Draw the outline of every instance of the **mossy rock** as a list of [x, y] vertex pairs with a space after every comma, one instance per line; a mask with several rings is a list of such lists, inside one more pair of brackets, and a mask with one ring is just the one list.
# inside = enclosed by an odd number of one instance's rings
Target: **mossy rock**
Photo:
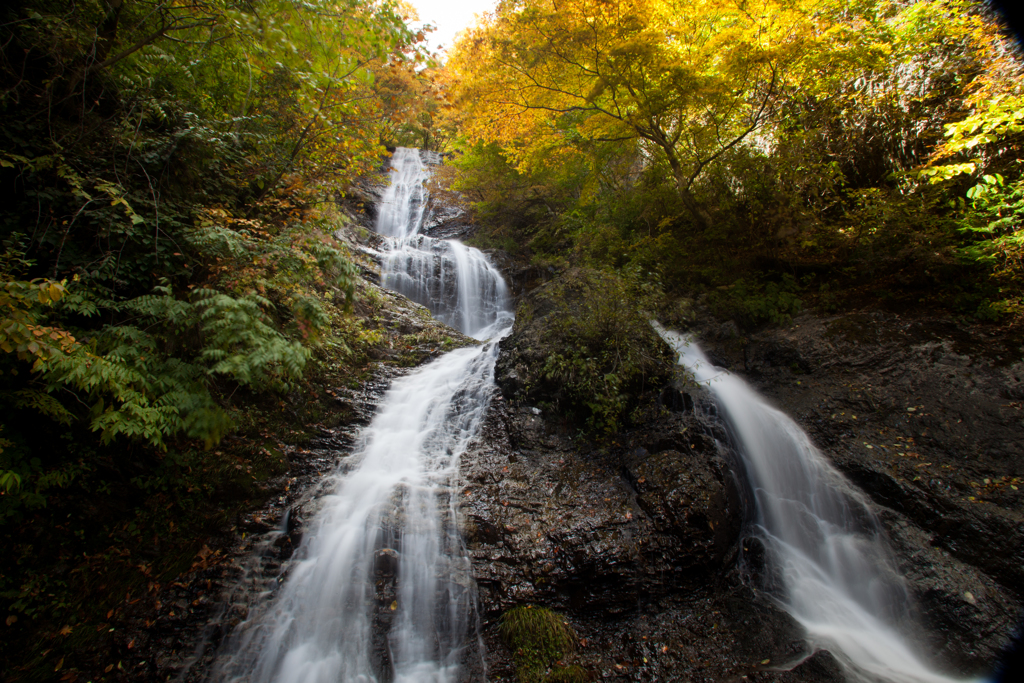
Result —
[[559, 667], [548, 673], [548, 669], [556, 662], [572, 654], [576, 648], [578, 639], [574, 630], [562, 616], [546, 608], [529, 605], [514, 608], [503, 615], [499, 629], [499, 633], [512, 652], [518, 683], [545, 683], [549, 681], [569, 681], [588, 680], [573, 677], [578, 670], [587, 675], [579, 666]]

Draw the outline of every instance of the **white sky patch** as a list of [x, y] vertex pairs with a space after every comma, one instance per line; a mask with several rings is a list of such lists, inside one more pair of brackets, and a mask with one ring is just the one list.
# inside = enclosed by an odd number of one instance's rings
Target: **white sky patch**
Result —
[[421, 22], [431, 24], [436, 27], [435, 31], [428, 35], [428, 45], [432, 51], [451, 49], [456, 33], [475, 23], [475, 16], [493, 10], [496, 0], [409, 0], [412, 5], [416, 7]]

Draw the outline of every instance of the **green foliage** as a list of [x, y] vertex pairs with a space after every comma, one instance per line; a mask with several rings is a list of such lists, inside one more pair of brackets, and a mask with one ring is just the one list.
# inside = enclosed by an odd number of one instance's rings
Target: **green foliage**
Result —
[[580, 667], [557, 668], [549, 674], [548, 670], [556, 661], [568, 656], [575, 651], [578, 639], [576, 633], [564, 618], [547, 608], [528, 605], [511, 609], [502, 616], [499, 632], [503, 640], [512, 652], [518, 683], [541, 683], [547, 681], [565, 681], [588, 680], [574, 677]]
[[[964, 120], [946, 125], [946, 140], [936, 156], [943, 158], [969, 154], [976, 155], [972, 161], [934, 166], [923, 169], [918, 174], [933, 184], [951, 179], [961, 174], [980, 174], [976, 182], [965, 194], [968, 203], [960, 228], [970, 241], [959, 252], [971, 261], [987, 263], [994, 267], [997, 274], [1016, 281], [1024, 275], [1024, 233], [1021, 228], [1024, 217], [1024, 176], [1021, 172], [1020, 159], [1000, 162], [1010, 144], [1024, 131], [1024, 100], [1019, 96], [1011, 97], [995, 96]], [[1006, 302], [994, 306], [986, 305], [979, 309], [978, 318], [997, 319]], [[1002, 172], [983, 172], [998, 167], [1014, 179], [1007, 181]]]
[[787, 323], [792, 317], [802, 309], [802, 303], [797, 293], [800, 287], [795, 278], [785, 273], [779, 282], [741, 278], [731, 285], [719, 288], [708, 296], [708, 304], [720, 315], [737, 318], [745, 326], [755, 326], [769, 322], [779, 325]]
[[[999, 94], [984, 102], [973, 113], [959, 121], [945, 124], [945, 140], [935, 155], [940, 158], [946, 158], [964, 153], [976, 154], [990, 149], [993, 144], [1007, 141], [1007, 139], [1024, 132], [1024, 96], [1017, 94], [1011, 95]], [[941, 165], [927, 167], [917, 172], [919, 177], [928, 178], [930, 182], [938, 182], [949, 178], [956, 174], [973, 172], [983, 161], [979, 158], [977, 162], [964, 165], [955, 164], [947, 166]]]
[[[162, 450], [183, 437], [215, 445], [233, 426], [218, 392], [240, 386], [252, 391], [288, 392], [300, 378], [316, 344], [324, 343], [331, 329], [323, 298], [352, 298], [356, 272], [345, 249], [330, 236], [334, 223], [312, 216], [311, 201], [341, 189], [338, 185], [309, 186], [313, 181], [343, 183], [379, 159], [378, 126], [366, 117], [379, 103], [370, 96], [371, 64], [405, 59], [413, 38], [390, 3], [298, 4], [285, 0], [249, 4], [87, 3], [71, 14], [43, 1], [32, 0], [4, 9], [1, 105], [8, 123], [0, 133], [0, 175], [10, 194], [0, 211], [0, 233], [6, 248], [0, 267], [0, 369], [7, 378], [0, 401], [67, 427], [87, 426], [103, 443], [134, 442]], [[18, 440], [5, 454], [23, 492], [43, 473], [33, 466], [32, 448]]]
[[369, 346], [357, 343], [361, 326], [349, 315], [357, 277], [350, 253], [332, 236], [342, 222], [331, 206], [354, 178], [380, 164], [387, 125], [375, 78], [389, 63], [409, 70], [421, 55], [394, 2], [258, 0], [200, 2], [83, 0], [72, 7], [47, 0], [20, 0], [0, 7], [0, 243], [0, 532], [6, 551], [0, 564], [0, 613], [20, 618], [0, 662], [8, 672], [36, 657], [34, 677], [48, 681], [72, 639], [57, 635], [66, 625], [83, 635], [106, 618], [96, 603], [103, 586], [144, 596], [148, 584], [139, 566], [172, 553], [196, 554], [189, 544], [242, 500], [263, 495], [255, 486], [282, 469], [282, 453], [266, 441], [250, 412], [295, 417], [282, 408], [300, 406], [310, 375], [323, 370], [327, 352], [338, 367], [365, 361]]
[[66, 296], [65, 284], [38, 277], [28, 282], [9, 278], [33, 265], [14, 244], [20, 236], [16, 236], [8, 242], [6, 251], [0, 256], [0, 342], [0, 351], [15, 354], [20, 361], [34, 361], [34, 368], [47, 359], [72, 351], [77, 346], [74, 338], [64, 330], [43, 324], [54, 305]]
[[[1024, 129], [1024, 98], [1018, 93], [998, 93], [978, 102], [969, 116], [945, 126], [945, 139], [933, 154], [933, 160], [944, 162], [919, 169], [915, 175], [918, 180], [943, 187], [955, 195], [949, 201], [950, 208], [960, 213], [959, 228], [962, 237], [956, 251], [966, 261], [987, 271], [1000, 290], [995, 301], [981, 292], [960, 294], [957, 299], [957, 308], [971, 313], [980, 320], [994, 322], [1017, 309], [1024, 289], [1024, 176], [1021, 171], [1021, 160], [1016, 152], [1019, 138]], [[955, 196], [963, 182], [963, 176], [973, 177], [973, 184], [959, 197]], [[983, 284], [979, 289], [989, 289]]]
[[648, 325], [658, 303], [656, 288], [633, 279], [595, 270], [578, 269], [545, 286], [538, 294], [546, 310], [543, 340], [549, 350], [537, 371], [538, 392], [548, 393], [540, 387], [548, 387], [558, 412], [582, 424], [590, 434], [599, 435], [616, 431], [639, 415], [646, 407], [645, 394], [661, 387], [672, 366], [672, 354]]
[[972, 201], [971, 210], [963, 222], [962, 230], [977, 241], [961, 250], [970, 258], [992, 261], [1002, 268], [1024, 274], [1024, 210], [1024, 176], [1008, 184], [1000, 174], [986, 174], [981, 178], [981, 182], [968, 190], [967, 197]]
[[556, 667], [543, 679], [544, 683], [585, 683], [592, 680], [592, 676], [584, 669], [577, 665], [572, 665], [567, 667]]
[[558, 228], [552, 222], [558, 213], [571, 207], [579, 198], [588, 173], [587, 167], [577, 164], [552, 165], [531, 172], [515, 168], [509, 161], [507, 153], [496, 144], [477, 143], [467, 147], [452, 162], [458, 173], [452, 188], [460, 191], [474, 208], [480, 220], [489, 225], [487, 236], [491, 241], [501, 243], [510, 253], [523, 255], [566, 247], [565, 234], [558, 234]]

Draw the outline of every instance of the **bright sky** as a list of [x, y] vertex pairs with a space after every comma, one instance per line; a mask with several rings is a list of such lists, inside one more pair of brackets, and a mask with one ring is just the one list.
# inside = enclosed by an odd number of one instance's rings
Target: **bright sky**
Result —
[[495, 0], [409, 0], [410, 4], [416, 7], [421, 22], [433, 24], [437, 29], [428, 36], [428, 43], [432, 51], [444, 48], [450, 48], [456, 33], [474, 23], [474, 15], [484, 13], [493, 9]]

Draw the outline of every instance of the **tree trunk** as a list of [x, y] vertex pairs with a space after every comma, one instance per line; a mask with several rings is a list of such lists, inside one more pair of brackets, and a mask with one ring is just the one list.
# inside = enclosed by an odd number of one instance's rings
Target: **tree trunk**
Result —
[[681, 164], [673, 152], [666, 149], [666, 154], [674, 175], [678, 193], [684, 206], [699, 229], [706, 231], [711, 227], [712, 221], [711, 216], [689, 189], [689, 181]]

